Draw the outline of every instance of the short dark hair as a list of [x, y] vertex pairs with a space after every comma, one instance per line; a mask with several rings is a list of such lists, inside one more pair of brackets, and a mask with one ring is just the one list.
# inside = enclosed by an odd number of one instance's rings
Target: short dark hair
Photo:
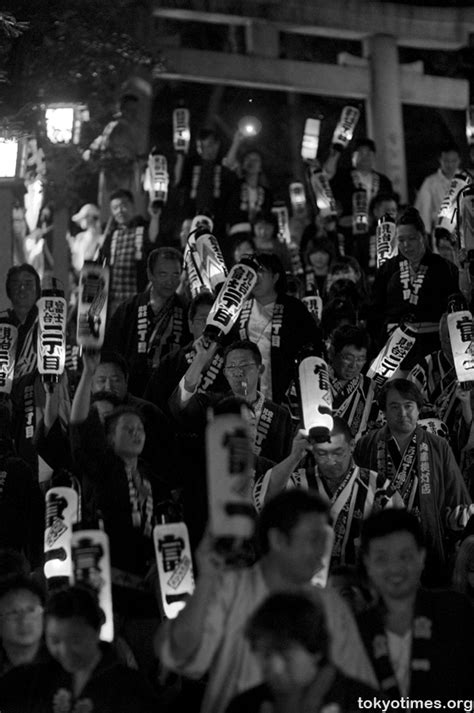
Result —
[[349, 268], [351, 268], [358, 273], [360, 278], [362, 275], [362, 270], [360, 264], [357, 259], [351, 256], [339, 256], [336, 262], [333, 263], [330, 268], [330, 274], [332, 275], [338, 272], [345, 271]]
[[345, 346], [353, 346], [358, 349], [369, 349], [369, 336], [367, 331], [360, 326], [350, 325], [343, 325], [334, 330], [331, 336], [331, 343], [335, 353], [336, 354], [340, 353]]
[[105, 350], [101, 352], [100, 360], [100, 364], [115, 364], [122, 372], [127, 381], [129, 374], [128, 365], [124, 357], [118, 352]]
[[323, 306], [323, 310], [321, 318], [321, 328], [325, 336], [330, 336], [334, 330], [340, 325], [343, 320], [347, 320], [351, 324], [355, 325], [357, 321], [357, 315], [356, 310], [352, 302], [344, 296], [339, 296], [330, 300]]
[[351, 430], [347, 422], [341, 417], [337, 415], [333, 417], [333, 427], [331, 431], [331, 436], [336, 435], [343, 434], [347, 442], [351, 442], [354, 438], [354, 435]]
[[376, 146], [375, 141], [367, 137], [362, 137], [357, 139], [353, 147], [352, 151], [353, 153], [359, 149], [363, 147], [369, 148], [372, 152], [376, 153]]
[[46, 593], [43, 587], [36, 581], [25, 575], [17, 575], [4, 580], [0, 586], [0, 600], [7, 595], [13, 592], [24, 590], [29, 592], [38, 598], [42, 606], [44, 606], [46, 598]]
[[35, 283], [37, 298], [39, 298], [41, 294], [41, 283], [39, 275], [35, 268], [27, 263], [23, 263], [23, 264], [11, 267], [9, 269], [7, 273], [5, 287], [8, 298], [11, 299], [10, 287], [12, 279], [21, 273], [26, 272], [33, 276], [35, 280]]
[[100, 608], [96, 593], [90, 587], [75, 585], [70, 587], [60, 590], [51, 595], [46, 605], [45, 612], [45, 618], [52, 617], [60, 619], [70, 619], [76, 617], [83, 618], [94, 630], [98, 632], [105, 620], [104, 611]]
[[209, 138], [211, 138], [215, 141], [220, 143], [220, 138], [216, 130], [212, 128], [208, 127], [202, 127], [198, 132], [197, 141], [203, 141]]
[[440, 157], [442, 153], [455, 152], [460, 156], [461, 153], [459, 148], [457, 144], [453, 141], [446, 141], [440, 145], [438, 156]]
[[251, 352], [257, 365], [260, 366], [262, 363], [262, 356], [258, 345], [253, 342], [249, 340], [238, 340], [233, 342], [228, 346], [226, 348], [224, 352], [224, 365], [228, 355], [231, 351], [240, 350], [245, 350]]
[[362, 524], [361, 537], [361, 553], [367, 555], [371, 541], [398, 532], [407, 532], [413, 535], [419, 549], [425, 546], [424, 538], [420, 523], [415, 515], [403, 508], [388, 508], [368, 517]]
[[336, 253], [335, 247], [331, 241], [325, 238], [310, 238], [307, 243], [304, 254], [304, 262], [307, 266], [309, 262], [309, 256], [318, 252], [326, 253], [329, 257], [331, 261], [335, 259]]
[[272, 225], [275, 231], [275, 237], [278, 230], [278, 219], [276, 215], [270, 211], [265, 212], [261, 211], [256, 214], [253, 223], [254, 227], [258, 222], [264, 222]]
[[369, 206], [369, 212], [372, 213], [377, 206], [384, 202], [392, 201], [396, 203], [398, 208], [400, 201], [399, 194], [392, 192], [380, 192], [375, 195], [372, 199]]
[[278, 279], [275, 285], [275, 290], [278, 295], [286, 293], [287, 286], [285, 270], [281, 261], [275, 254], [269, 253], [257, 253], [256, 257], [261, 266], [266, 269], [271, 271], [273, 275], [278, 274]]
[[424, 222], [420, 214], [417, 209], [413, 206], [408, 206], [402, 211], [398, 217], [396, 222], [397, 226], [412, 225], [421, 235], [426, 236], [426, 234]]
[[110, 414], [106, 417], [104, 421], [104, 426], [105, 432], [107, 439], [112, 434], [116, 426], [119, 419], [124, 415], [132, 415], [138, 417], [145, 429], [145, 423], [143, 415], [137, 409], [132, 406], [124, 405], [120, 405]]
[[134, 201], [134, 197], [131, 191], [126, 189], [120, 188], [111, 193], [109, 200], [110, 204], [113, 200], [120, 199], [125, 199], [129, 200], [133, 205]]
[[193, 320], [200, 306], [210, 306], [211, 308], [214, 303], [215, 299], [212, 293], [207, 290], [205, 290], [192, 299], [188, 309], [188, 317], [189, 321]]
[[315, 598], [311, 599], [302, 593], [290, 592], [279, 592], [271, 595], [261, 604], [250, 618], [246, 627], [246, 636], [253, 648], [262, 639], [270, 641], [277, 649], [295, 642], [299, 644], [311, 654], [321, 654], [326, 660], [329, 650], [329, 637], [324, 609], [321, 603]]
[[160, 258], [164, 260], [172, 260], [178, 262], [182, 265], [183, 258], [180, 252], [176, 248], [170, 247], [160, 247], [152, 250], [148, 256], [147, 263], [147, 270], [152, 274], [156, 265], [156, 264]]
[[379, 406], [383, 412], [385, 411], [387, 406], [387, 399], [389, 391], [395, 390], [408, 400], [413, 401], [417, 404], [418, 408], [422, 407], [424, 403], [423, 395], [417, 385], [413, 382], [407, 379], [399, 378], [389, 379], [380, 389], [377, 399]]
[[288, 536], [297, 524], [302, 516], [309, 514], [324, 514], [329, 519], [329, 503], [316, 493], [298, 489], [292, 489], [279, 493], [265, 504], [257, 522], [257, 538], [261, 554], [266, 554], [269, 550], [268, 532], [272, 529], [276, 529]]

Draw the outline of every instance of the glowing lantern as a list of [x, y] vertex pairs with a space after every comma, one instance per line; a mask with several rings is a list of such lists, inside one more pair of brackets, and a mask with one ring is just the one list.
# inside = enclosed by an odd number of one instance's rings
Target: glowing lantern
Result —
[[474, 349], [473, 318], [471, 312], [466, 309], [464, 298], [460, 295], [453, 295], [449, 298], [448, 305], [448, 312], [447, 323], [457, 379], [460, 383], [463, 389], [470, 390], [474, 385]]
[[187, 527], [182, 521], [154, 526], [153, 537], [160, 585], [161, 603], [164, 616], [172, 620], [185, 605], [187, 597], [194, 592], [194, 580], [190, 542]]
[[145, 174], [144, 187], [149, 195], [149, 200], [151, 208], [155, 210], [161, 208], [167, 202], [169, 179], [166, 157], [157, 153], [154, 148], [149, 156], [147, 169]]
[[255, 511], [252, 500], [252, 484], [253, 454], [248, 425], [241, 415], [234, 414], [217, 415], [206, 427], [207, 474], [209, 514], [209, 529], [212, 536], [217, 539], [244, 540], [250, 539], [254, 533]]
[[53, 287], [42, 290], [42, 295], [37, 302], [38, 312], [38, 328], [37, 343], [38, 371], [45, 383], [58, 383], [65, 369], [67, 306], [63, 291], [56, 286], [56, 281], [53, 277]]
[[467, 142], [469, 146], [474, 145], [474, 106], [470, 105], [467, 109], [466, 124], [466, 132]]
[[46, 523], [44, 537], [44, 572], [46, 579], [58, 578], [67, 578], [69, 582], [72, 578], [72, 553], [71, 548], [73, 527], [78, 521], [79, 494], [72, 487], [53, 487], [47, 491], [45, 498], [46, 502]]
[[352, 231], [354, 235], [366, 234], [368, 231], [369, 218], [368, 213], [368, 197], [366, 189], [359, 189], [354, 192], [352, 196]]
[[81, 271], [79, 281], [79, 290], [77, 316], [77, 344], [83, 348], [99, 350], [104, 342], [109, 286], [109, 268], [90, 261], [86, 261]]
[[367, 372], [367, 376], [375, 382], [376, 386], [380, 387], [389, 379], [394, 377], [402, 362], [408, 354], [416, 341], [416, 332], [408, 325], [402, 324], [396, 328], [387, 341], [385, 345], [370, 366]]
[[332, 138], [332, 144], [341, 150], [346, 149], [352, 139], [360, 114], [359, 110], [352, 106], [347, 106], [343, 108], [339, 122], [337, 125]]
[[303, 211], [306, 205], [306, 196], [304, 187], [301, 182], [294, 182], [290, 184], [289, 189], [290, 200], [293, 211], [296, 213]]
[[233, 266], [208, 316], [204, 335], [210, 339], [217, 339], [221, 336], [228, 334], [238, 317], [245, 301], [250, 295], [257, 282], [257, 274], [260, 267], [256, 260], [249, 256], [243, 258], [239, 263]]
[[259, 119], [253, 116], [245, 116], [241, 118], [238, 124], [239, 131], [245, 136], [250, 137], [254, 137], [258, 135], [261, 131], [262, 125]]
[[376, 231], [376, 245], [377, 269], [379, 269], [385, 261], [398, 254], [398, 248], [396, 245], [396, 227], [395, 222], [389, 214], [384, 214], [378, 221]]
[[321, 119], [307, 118], [305, 124], [301, 150], [301, 156], [304, 161], [310, 161], [315, 160], [318, 150]]
[[301, 360], [298, 366], [298, 375], [302, 414], [304, 428], [310, 437], [320, 441], [328, 441], [333, 427], [332, 404], [332, 396], [330, 387], [328, 367], [326, 363], [320, 356], [308, 355]]
[[93, 588], [98, 596], [99, 605], [105, 614], [106, 619], [101, 628], [100, 639], [109, 642], [113, 641], [114, 633], [111, 574], [109, 539], [106, 533], [99, 529], [85, 529], [83, 530], [75, 530], [72, 535], [72, 543], [73, 579], [75, 584], [84, 584]]
[[87, 108], [85, 105], [74, 103], [54, 103], [46, 106], [45, 116], [47, 137], [53, 144], [62, 144], [79, 143], [81, 126], [84, 121], [88, 121], [89, 117]]
[[191, 134], [190, 129], [190, 113], [188, 109], [184, 108], [176, 108], [173, 112], [173, 143], [175, 151], [179, 153], [187, 154], [189, 150]]
[[228, 273], [219, 244], [215, 236], [207, 232], [203, 232], [196, 237], [195, 244], [195, 248], [199, 256], [200, 263], [209, 283], [211, 291], [215, 293], [217, 287], [225, 281]]

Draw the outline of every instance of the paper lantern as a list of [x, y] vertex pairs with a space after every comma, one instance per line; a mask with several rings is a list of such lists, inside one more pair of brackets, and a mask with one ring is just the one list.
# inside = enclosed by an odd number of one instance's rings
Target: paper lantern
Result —
[[160, 586], [161, 604], [164, 616], [169, 619], [173, 619], [185, 605], [187, 597], [194, 592], [194, 579], [191, 550], [187, 526], [182, 522], [176, 522], [157, 525], [153, 531], [153, 538]]
[[445, 197], [442, 202], [437, 217], [436, 227], [444, 228], [453, 233], [456, 226], [456, 218], [457, 200], [459, 193], [471, 183], [471, 178], [465, 171], [458, 171], [452, 179]]
[[303, 425], [305, 430], [311, 438], [318, 440], [329, 440], [331, 431], [333, 427], [332, 404], [332, 396], [330, 385], [328, 367], [325, 361], [320, 356], [310, 355], [303, 358], [298, 365], [298, 376]]
[[114, 637], [111, 573], [109, 539], [106, 533], [99, 529], [82, 529], [73, 531], [71, 545], [72, 551], [73, 573], [73, 580], [75, 584], [84, 584], [94, 589], [98, 597], [99, 604], [105, 615], [106, 619], [101, 628], [100, 637], [103, 641], [112, 642]]
[[318, 150], [320, 129], [321, 120], [314, 118], [307, 118], [305, 124], [301, 150], [301, 156], [304, 161], [317, 159], [316, 158]]
[[72, 563], [72, 541], [73, 527], [78, 521], [79, 494], [72, 487], [53, 487], [47, 491], [45, 498], [46, 514], [44, 541], [44, 572], [46, 579], [57, 578], [67, 578], [70, 582], [73, 576]]
[[109, 268], [90, 261], [86, 261], [80, 273], [77, 315], [77, 329], [76, 336], [77, 344], [83, 348], [100, 350], [104, 342], [108, 300], [110, 273]]
[[219, 285], [226, 281], [228, 272], [219, 244], [215, 236], [208, 232], [201, 233], [203, 234], [198, 234], [195, 240], [195, 248], [199, 256], [201, 266], [205, 274], [211, 290], [214, 294]]
[[7, 323], [0, 323], [0, 393], [7, 394], [11, 393], [13, 383], [18, 332], [17, 327]]
[[316, 320], [318, 323], [321, 319], [323, 306], [322, 299], [319, 294], [317, 295], [307, 295], [302, 298], [302, 301], [310, 313]]
[[287, 245], [291, 244], [291, 236], [289, 224], [289, 218], [288, 209], [286, 205], [282, 203], [272, 206], [272, 213], [276, 216], [278, 224], [278, 237], [281, 242]]
[[474, 350], [473, 317], [470, 311], [463, 309], [457, 300], [453, 299], [449, 301], [449, 308], [450, 312], [447, 318], [447, 323], [457, 379], [465, 389], [471, 389], [474, 385]]
[[377, 270], [384, 264], [382, 263], [398, 254], [398, 247], [396, 244], [396, 227], [395, 222], [387, 213], [378, 220], [376, 231], [376, 250]]
[[460, 246], [468, 252], [468, 258], [470, 265], [472, 262], [472, 255], [471, 251], [474, 250], [474, 184], [470, 184], [462, 189], [457, 196], [457, 232], [459, 236]]
[[149, 155], [147, 168], [145, 173], [144, 188], [148, 192], [150, 205], [153, 210], [159, 209], [166, 203], [168, 194], [169, 177], [166, 157], [153, 150]]
[[257, 261], [250, 256], [244, 258], [237, 264], [233, 266], [208, 316], [204, 335], [209, 338], [217, 339], [221, 336], [228, 334], [238, 317], [245, 301], [250, 295], [257, 282], [257, 275], [259, 268]]
[[47, 137], [53, 144], [62, 144], [79, 143], [81, 127], [82, 123], [89, 120], [89, 112], [85, 105], [74, 103], [54, 103], [46, 106], [45, 116]]
[[354, 235], [367, 234], [369, 226], [368, 205], [368, 197], [366, 189], [359, 189], [354, 192], [352, 196], [352, 231]]
[[66, 331], [67, 305], [62, 290], [54, 288], [42, 290], [42, 296], [37, 300], [38, 315], [37, 356], [39, 373], [45, 383], [58, 383], [64, 371], [66, 348]]
[[306, 205], [306, 196], [304, 186], [301, 182], [294, 182], [290, 184], [289, 189], [290, 200], [293, 211], [296, 213], [303, 211]]
[[179, 153], [187, 154], [189, 150], [191, 134], [190, 129], [190, 111], [186, 108], [176, 108], [173, 112], [173, 142], [174, 150]]
[[378, 355], [370, 366], [367, 372], [367, 376], [375, 382], [376, 386], [380, 387], [389, 379], [394, 377], [400, 365], [412, 348], [416, 340], [416, 332], [408, 325], [403, 324], [395, 329]]
[[474, 144], [474, 106], [470, 105], [467, 109], [466, 120], [466, 136], [468, 145], [470, 146]]
[[254, 532], [255, 518], [255, 511], [252, 500], [253, 472], [253, 454], [248, 425], [241, 415], [234, 414], [217, 415], [206, 427], [207, 476], [209, 515], [209, 529], [212, 536], [217, 539], [238, 539], [247, 540], [251, 538]]
[[350, 106], [345, 106], [342, 111], [340, 119], [337, 125], [332, 138], [332, 144], [336, 147], [343, 149], [347, 148], [351, 140], [352, 140], [355, 128], [359, 119], [360, 113], [356, 107]]
[[335, 216], [337, 214], [336, 205], [329, 179], [327, 175], [318, 164], [308, 167], [308, 175], [310, 184], [313, 190], [315, 201], [321, 217]]

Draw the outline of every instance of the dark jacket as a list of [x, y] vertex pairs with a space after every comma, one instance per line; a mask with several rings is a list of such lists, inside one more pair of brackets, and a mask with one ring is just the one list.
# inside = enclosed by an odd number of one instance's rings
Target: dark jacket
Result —
[[78, 698], [74, 698], [72, 691], [72, 677], [54, 660], [46, 663], [17, 667], [0, 680], [0, 708], [3, 713], [50, 713], [58, 711], [97, 713], [152, 713], [157, 710], [154, 695], [147, 682], [139, 673], [118, 663], [110, 646], [106, 644], [101, 644], [103, 655]]

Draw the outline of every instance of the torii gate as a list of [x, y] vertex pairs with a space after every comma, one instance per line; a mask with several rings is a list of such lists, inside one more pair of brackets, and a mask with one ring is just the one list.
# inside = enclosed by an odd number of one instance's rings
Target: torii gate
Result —
[[[160, 37], [166, 62], [155, 69], [155, 77], [218, 84], [226, 84], [361, 100], [365, 101], [369, 133], [378, 145], [377, 162], [379, 170], [389, 175], [403, 200], [407, 200], [407, 189], [402, 104], [465, 110], [469, 103], [469, 84], [467, 80], [424, 75], [421, 63], [405, 67], [399, 65], [398, 46], [451, 50], [458, 49], [468, 44], [470, 32], [474, 32], [474, 8], [417, 7], [371, 0], [208, 0], [204, 3], [197, 0], [155, 0], [153, 16], [166, 19], [241, 26], [245, 27], [246, 55], [172, 47], [166, 47], [166, 37]], [[340, 54], [337, 65], [279, 59], [279, 31], [290, 33], [356, 40], [363, 42], [365, 58], [354, 58]]]

